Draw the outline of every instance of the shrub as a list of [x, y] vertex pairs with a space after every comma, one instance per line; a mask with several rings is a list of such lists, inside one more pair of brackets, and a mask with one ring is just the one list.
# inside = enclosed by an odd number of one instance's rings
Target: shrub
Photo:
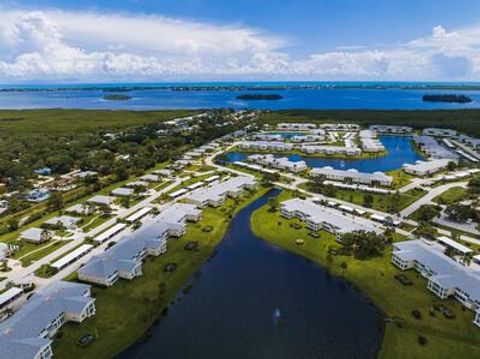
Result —
[[413, 309], [411, 313], [414, 318], [418, 320], [420, 320], [422, 316], [421, 312], [419, 312], [421, 311], [417, 309]]
[[428, 341], [426, 337], [421, 335], [419, 335], [418, 338], [418, 342], [421, 346], [425, 346], [426, 345]]

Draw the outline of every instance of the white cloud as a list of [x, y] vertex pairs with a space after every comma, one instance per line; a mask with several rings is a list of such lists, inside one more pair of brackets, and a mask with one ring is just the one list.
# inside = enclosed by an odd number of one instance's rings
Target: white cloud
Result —
[[39, 80], [48, 81], [80, 81], [149, 80], [245, 78], [254, 79], [295, 79], [328, 80], [343, 79], [362, 80], [480, 80], [480, 25], [450, 31], [439, 25], [433, 28], [430, 35], [390, 47], [370, 48], [363, 46], [339, 46], [333, 51], [312, 54], [304, 59], [292, 60], [288, 52], [288, 41], [282, 36], [271, 35], [259, 30], [243, 26], [227, 26], [155, 16], [150, 16], [52, 10], [46, 11], [1, 10], [0, 15], [0, 82]]

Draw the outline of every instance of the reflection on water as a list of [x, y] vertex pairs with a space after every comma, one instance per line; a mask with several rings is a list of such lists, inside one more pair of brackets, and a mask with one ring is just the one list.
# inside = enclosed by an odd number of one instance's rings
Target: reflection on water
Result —
[[366, 359], [375, 358], [382, 338], [382, 332], [378, 325], [380, 318], [375, 308], [355, 289], [340, 279], [332, 277], [320, 267], [302, 258], [270, 245], [254, 236], [250, 228], [250, 216], [254, 210], [267, 203], [269, 196], [264, 196], [241, 211], [234, 219], [224, 239], [217, 248], [217, 255], [202, 266], [199, 276], [191, 279], [192, 288], [186, 295], [180, 292], [175, 304], [157, 326], [153, 327], [148, 340], [140, 342], [120, 355], [120, 359], [143, 358], [185, 359], [190, 358], [208, 359], [217, 358], [242, 359], [255, 358], [290, 359], [317, 358], [340, 359], [347, 358]]

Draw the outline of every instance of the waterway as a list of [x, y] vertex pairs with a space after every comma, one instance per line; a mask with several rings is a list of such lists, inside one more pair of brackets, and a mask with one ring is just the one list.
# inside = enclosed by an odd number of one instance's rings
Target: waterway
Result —
[[[269, 196], [263, 196], [242, 210], [233, 220], [213, 259], [205, 263], [191, 281], [193, 287], [188, 294], [180, 294], [166, 316], [152, 329], [148, 340], [137, 343], [120, 355], [120, 359], [161, 357], [166, 359], [203, 358], [255, 359], [348, 358], [375, 358], [382, 339], [381, 318], [375, 307], [358, 291], [341, 279], [329, 275], [326, 270], [300, 257], [273, 246], [255, 236], [250, 229], [250, 218], [252, 213], [267, 202]], [[269, 195], [277, 195], [275, 191]]]
[[[335, 88], [287, 88], [262, 91], [262, 93], [275, 93], [281, 95], [283, 99], [274, 101], [268, 100], [252, 101], [236, 99], [238, 95], [258, 92], [253, 89], [243, 90], [234, 86], [245, 84], [227, 83], [220, 84], [210, 83], [200, 84], [137, 84], [145, 87], [140, 88], [130, 84], [85, 85], [62, 85], [60, 89], [53, 86], [14, 86], [0, 87], [0, 109], [68, 108], [73, 109], [119, 109], [142, 110], [231, 108], [239, 109], [250, 108], [269, 110], [296, 109], [346, 109], [411, 110], [454, 109], [480, 108], [480, 90], [411, 89], [394, 86], [385, 87], [385, 83], [379, 83], [377, 89], [370, 84], [368, 88], [362, 88], [363, 84], [358, 82], [352, 89], [351, 84], [334, 83]], [[424, 102], [421, 97], [425, 94], [453, 94], [465, 94], [472, 99], [472, 102], [466, 104], [433, 102]], [[130, 90], [124, 92], [132, 99], [123, 101], [104, 100], [105, 88], [124, 86]], [[187, 88], [193, 86], [204, 86], [205, 90], [174, 91], [170, 86], [179, 86]], [[251, 87], [282, 85], [282, 83], [259, 83], [246, 84]], [[303, 83], [288, 83], [287, 86], [297, 86]], [[310, 85], [329, 85], [325, 83], [309, 83]], [[216, 89], [218, 85], [224, 86], [222, 90]]]
[[[394, 170], [401, 168], [404, 163], [413, 163], [418, 160], [422, 160], [422, 156], [415, 150], [410, 136], [401, 136], [387, 135], [379, 137], [389, 154], [384, 156], [372, 158], [353, 160], [343, 159], [312, 157], [306, 157], [296, 154], [287, 156], [290, 160], [295, 161], [304, 160], [309, 167], [319, 167], [330, 166], [336, 169], [347, 169], [354, 168], [361, 172], [372, 173], [376, 171], [380, 171], [384, 172]], [[249, 154], [238, 152], [231, 152], [226, 155], [230, 162], [241, 161], [245, 161]], [[278, 156], [284, 156], [279, 153]]]

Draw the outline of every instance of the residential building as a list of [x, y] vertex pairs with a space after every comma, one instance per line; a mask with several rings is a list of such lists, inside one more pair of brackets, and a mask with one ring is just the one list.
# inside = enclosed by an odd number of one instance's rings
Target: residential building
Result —
[[50, 197], [50, 190], [49, 190], [45, 188], [38, 188], [31, 191], [26, 194], [26, 200], [30, 202], [34, 202], [37, 203], [42, 202], [46, 200]]
[[132, 188], [120, 187], [112, 190], [111, 193], [112, 195], [120, 197], [129, 197], [133, 195], [134, 194], [134, 190]]
[[457, 153], [451, 151], [445, 147], [438, 143], [436, 139], [430, 136], [414, 136], [413, 138], [418, 147], [430, 158], [437, 159], [441, 159], [445, 158], [454, 160], [458, 160], [459, 156]]
[[457, 131], [452, 129], [436, 128], [424, 128], [422, 132], [422, 135], [440, 137], [454, 137], [457, 135]]
[[380, 232], [380, 228], [372, 222], [364, 218], [360, 217], [345, 215], [342, 212], [332, 208], [322, 206], [308, 200], [303, 200], [298, 198], [294, 198], [281, 203], [281, 215], [288, 219], [297, 218], [303, 221], [309, 229], [316, 231], [325, 230], [338, 236], [339, 235], [349, 232], [361, 230], [367, 231]]
[[68, 216], [66, 215], [62, 215], [64, 216], [60, 216], [54, 217], [48, 220], [43, 224], [45, 224], [49, 226], [61, 226], [67, 229], [73, 230], [75, 229], [77, 224], [81, 221], [81, 218]]
[[66, 322], [80, 323], [96, 314], [95, 299], [91, 297], [90, 285], [61, 281], [57, 281], [31, 297], [22, 308], [9, 318], [0, 324], [0, 358], [43, 359], [49, 359], [53, 357], [52, 342], [55, 335]]
[[363, 184], [374, 185], [391, 186], [393, 181], [393, 177], [386, 175], [382, 172], [378, 172], [370, 173], [359, 172], [355, 169], [343, 170], [339, 170], [329, 166], [321, 168], [313, 168], [311, 172], [310, 171], [310, 176], [314, 177], [318, 177], [329, 180], [346, 182], [349, 183], [359, 183]]
[[414, 163], [416, 164], [404, 164], [402, 167], [405, 172], [413, 175], [420, 176], [426, 176], [440, 171], [445, 170], [450, 162], [455, 161], [451, 159], [432, 159], [434, 160], [424, 161], [419, 160]]
[[316, 129], [317, 125], [313, 123], [281, 123], [277, 124], [277, 129], [282, 130], [301, 130], [305, 131], [307, 130]]
[[333, 146], [319, 145], [304, 145], [301, 147], [301, 151], [307, 154], [315, 154], [317, 153], [331, 155], [339, 155], [337, 154], [351, 156], [358, 155], [362, 152], [360, 148], [354, 146], [350, 147]]
[[87, 200], [86, 202], [89, 203], [97, 205], [105, 205], [109, 206], [113, 204], [115, 201], [115, 197], [99, 195], [97, 195]]
[[287, 151], [291, 151], [293, 148], [293, 144], [289, 143], [274, 141], [244, 141], [239, 144], [239, 148], [250, 150], [261, 150], [268, 151], [266, 150], [282, 152]]
[[40, 228], [34, 228], [32, 227], [20, 233], [20, 234], [19, 238], [28, 242], [36, 244], [47, 242], [49, 240], [53, 237], [53, 232]]
[[403, 242], [396, 242], [393, 244], [394, 248], [392, 255], [392, 263], [402, 270], [414, 269], [428, 281], [426, 288], [442, 299], [450, 297], [454, 297], [466, 307], [477, 312], [475, 318], [474, 323], [479, 326], [478, 315], [480, 308], [480, 272], [469, 266], [464, 266], [448, 256], [444, 253], [445, 247], [438, 243], [434, 242], [428, 242], [421, 240], [412, 240]]
[[408, 126], [388, 125], [371, 125], [369, 128], [372, 130], [379, 132], [377, 133], [396, 134], [410, 134], [413, 132], [413, 128]]
[[291, 161], [285, 157], [280, 158], [276, 157], [271, 154], [261, 155], [263, 154], [257, 154], [248, 156], [248, 161], [256, 163], [262, 165], [262, 166], [271, 167], [295, 173], [303, 172], [308, 169], [307, 165], [305, 161]]

